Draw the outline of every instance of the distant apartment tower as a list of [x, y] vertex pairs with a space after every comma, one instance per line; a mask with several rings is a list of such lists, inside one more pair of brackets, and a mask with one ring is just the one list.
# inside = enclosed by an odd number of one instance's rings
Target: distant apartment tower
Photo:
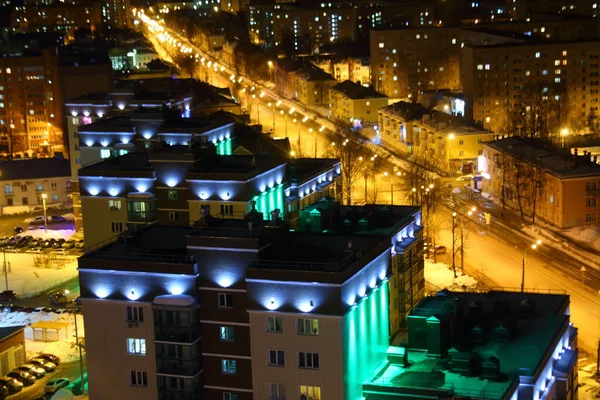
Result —
[[67, 33], [72, 36], [75, 30], [79, 28], [88, 28], [93, 34], [101, 23], [101, 8], [98, 2], [81, 1], [83, 2], [71, 3], [54, 2], [52, 5], [42, 4], [28, 4], [14, 8], [14, 10], [11, 14], [11, 25], [16, 31], [29, 32], [36, 32], [55, 31]]
[[49, 50], [45, 50], [38, 56], [21, 56], [0, 58], [0, 124], [7, 135], [2, 135], [2, 142], [6, 151], [10, 145], [13, 152], [22, 152], [29, 149], [35, 152], [50, 154], [54, 151], [63, 151], [64, 142], [62, 128], [62, 103], [59, 82], [57, 56]]
[[[481, 123], [485, 128], [495, 131], [501, 131], [510, 117], [508, 112], [521, 96], [525, 96], [527, 88], [540, 88], [553, 97], [556, 102], [564, 101], [567, 114], [564, 118], [564, 124], [585, 121], [591, 116], [597, 118], [599, 114], [600, 98], [600, 41], [581, 41], [564, 43], [526, 43], [489, 46], [466, 46], [463, 50], [462, 66], [463, 76], [463, 90], [465, 98], [465, 116]], [[516, 135], [520, 132], [510, 132]]]
[[132, 17], [131, 12], [130, 0], [107, 0], [101, 7], [102, 21], [105, 26], [109, 28], [125, 28], [130, 25], [129, 20]]
[[[422, 231], [419, 208], [379, 206], [343, 207], [327, 198], [302, 209], [298, 225], [291, 232], [289, 223], [274, 216], [270, 221], [263, 221], [261, 214], [252, 209], [241, 219], [231, 220], [223, 216], [201, 218], [193, 227], [168, 227], [154, 226], [134, 237], [117, 239], [81, 257], [79, 263], [81, 290], [85, 311], [86, 345], [90, 396], [117, 399], [282, 399], [355, 399], [367, 396], [362, 387], [384, 359], [390, 340], [406, 322], [406, 315], [424, 295]], [[115, 362], [115, 368], [104, 368], [108, 361]]]

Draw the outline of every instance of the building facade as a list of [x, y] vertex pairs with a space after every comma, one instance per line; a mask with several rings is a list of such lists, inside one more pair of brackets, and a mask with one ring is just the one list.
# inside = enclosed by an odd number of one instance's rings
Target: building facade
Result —
[[[90, 396], [105, 398], [251, 399], [258, 398], [354, 399], [363, 395], [362, 384], [376, 369], [401, 324], [398, 306], [422, 297], [424, 289], [420, 212], [418, 208], [377, 206], [345, 207], [326, 199], [307, 208], [294, 232], [284, 220], [264, 221], [251, 209], [244, 220], [206, 219], [194, 228], [153, 227], [143, 232], [139, 238], [119, 239], [79, 258], [83, 304], [86, 309], [85, 329], [91, 332], [86, 338]], [[119, 360], [119, 367], [108, 369], [103, 367], [108, 360]], [[143, 261], [132, 256], [148, 250]], [[158, 254], [168, 248], [171, 254], [165, 258]], [[108, 319], [93, 317], [109, 313]], [[107, 347], [106, 342], [123, 344]], [[117, 257], [118, 252], [132, 257]]]
[[22, 152], [30, 149], [37, 153], [52, 154], [53, 151], [62, 151], [64, 144], [62, 136], [62, 103], [59, 82], [58, 65], [57, 56], [50, 51], [44, 51], [38, 56], [27, 56], [0, 58], [0, 97], [0, 124], [9, 134], [5, 136], [4, 143], [5, 151]]
[[420, 160], [440, 171], [445, 171], [451, 174], [466, 173], [472, 173], [476, 168], [479, 158], [483, 153], [483, 143], [494, 139], [494, 134], [475, 125], [466, 123], [465, 119], [439, 111], [431, 111], [416, 103], [399, 102], [383, 108], [378, 111], [379, 121], [379, 135], [383, 143], [401, 152], [413, 154]]
[[12, 326], [0, 328], [0, 371], [5, 377], [5, 375], [21, 365], [26, 361], [24, 326]]
[[0, 194], [0, 204], [3, 208], [23, 206], [32, 208], [44, 206], [42, 195], [46, 194], [46, 204], [51, 205], [61, 203], [72, 203], [72, 196], [71, 177], [69, 161], [58, 157], [52, 158], [28, 159], [0, 162], [0, 169], [1, 173], [0, 182], [4, 187]]
[[329, 88], [337, 84], [337, 81], [329, 74], [317, 68], [303, 68], [295, 71], [291, 74], [293, 91], [293, 97], [303, 104], [317, 106], [324, 106], [328, 104]]
[[597, 225], [600, 211], [600, 203], [598, 199], [600, 184], [600, 166], [590, 154], [573, 155], [559, 151], [536, 141], [526, 140], [519, 137], [512, 137], [483, 144], [484, 151], [479, 168], [483, 177], [483, 190], [492, 194], [512, 208], [517, 209], [523, 208], [525, 215], [531, 216], [535, 210], [535, 217], [558, 228], [568, 228], [587, 225]]
[[353, 82], [349, 80], [347, 80], [334, 86], [329, 89], [329, 108], [332, 116], [337, 119], [345, 123], [349, 123], [355, 126], [371, 125], [377, 123], [377, 111], [381, 108], [388, 106], [388, 98], [372, 89]]

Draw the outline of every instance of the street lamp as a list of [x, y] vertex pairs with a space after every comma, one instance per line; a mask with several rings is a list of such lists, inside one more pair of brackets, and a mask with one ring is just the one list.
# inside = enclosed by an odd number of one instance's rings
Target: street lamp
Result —
[[542, 244], [542, 240], [537, 240], [536, 243], [530, 245], [530, 247], [527, 247], [524, 252], [522, 262], [522, 277], [521, 288], [521, 292], [524, 292], [525, 275], [526, 259], [527, 254], [530, 249], [536, 250], [535, 249]]
[[566, 147], [565, 146], [565, 137], [568, 136], [569, 132], [570, 131], [566, 128], [563, 128], [561, 131], [561, 136], [562, 148]]
[[416, 188], [414, 187], [412, 188], [411, 205], [414, 206], [415, 206], [415, 202]]
[[47, 232], [47, 214], [46, 203], [47, 195], [46, 193], [42, 193], [43, 210], [44, 216], [44, 227], [46, 234]]
[[288, 114], [286, 113], [282, 110], [280, 110], [281, 115], [285, 116], [284, 117], [285, 123], [285, 132], [286, 138], [288, 137], [287, 122], [288, 118]]
[[449, 141], [448, 142], [448, 169], [451, 174], [452, 174], [451, 166], [452, 152], [452, 142], [455, 138], [455, 134], [451, 133], [448, 136]]

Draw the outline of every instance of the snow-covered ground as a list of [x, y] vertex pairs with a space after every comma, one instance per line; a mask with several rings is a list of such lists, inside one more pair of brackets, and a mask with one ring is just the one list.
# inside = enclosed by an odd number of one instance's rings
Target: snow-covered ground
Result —
[[[77, 258], [73, 256], [45, 254], [5, 253], [8, 267], [8, 289], [14, 290], [19, 297], [31, 297], [41, 293], [44, 293], [52, 288], [77, 276]], [[53, 267], [45, 268], [44, 266], [36, 267], [35, 262], [36, 257], [41, 261], [48, 259], [48, 265], [57, 265], [64, 264], [59, 268]], [[0, 289], [6, 289], [4, 272], [2, 266], [3, 258], [0, 258]], [[55, 256], [56, 261], [52, 260]], [[0, 257], [4, 257], [1, 253]]]
[[563, 235], [574, 241], [574, 242], [583, 244], [595, 250], [600, 251], [600, 229], [596, 224], [591, 226], [587, 226], [577, 227], [561, 231], [559, 233]]
[[[13, 326], [27, 326], [25, 332], [27, 360], [41, 353], [49, 353], [54, 354], [60, 357], [62, 362], [73, 362], [78, 360], [79, 355], [74, 336], [75, 332], [74, 317], [72, 313], [57, 314], [52, 312], [48, 313], [42, 312], [33, 313], [17, 312], [0, 312], [0, 327]], [[28, 326], [39, 321], [58, 322], [66, 322], [69, 324], [65, 330], [60, 331], [59, 336], [60, 340], [56, 342], [49, 342], [33, 341], [33, 329]], [[83, 315], [77, 315], [78, 337], [85, 337], [83, 319]]]
[[454, 279], [454, 275], [451, 266], [440, 262], [436, 263], [429, 259], [425, 259], [425, 277], [426, 283], [440, 290], [446, 288], [456, 291], [465, 290], [470, 290], [475, 289], [477, 282], [475, 279], [468, 275], [464, 274], [457, 270], [458, 277]]
[[578, 376], [579, 384], [581, 385], [578, 391], [578, 400], [587, 400], [598, 399], [600, 396], [600, 384], [594, 376], [596, 369], [596, 363], [591, 360], [580, 356], [579, 363], [579, 371]]

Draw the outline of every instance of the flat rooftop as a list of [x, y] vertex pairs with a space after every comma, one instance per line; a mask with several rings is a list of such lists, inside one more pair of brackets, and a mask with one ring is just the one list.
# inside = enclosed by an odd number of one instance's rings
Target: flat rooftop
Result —
[[87, 132], [115, 132], [117, 131], [134, 132], [134, 125], [130, 117], [118, 116], [117, 117], [103, 118], [99, 119], [91, 124], [85, 125], [81, 125], [78, 127], [78, 131], [83, 134]]
[[[409, 365], [405, 367], [402, 358], [404, 348], [390, 347], [387, 352], [387, 358], [372, 377], [365, 382], [365, 388], [376, 391], [390, 391], [404, 394], [412, 390], [438, 392], [453, 391], [454, 395], [485, 399], [503, 399], [518, 386], [519, 376], [535, 376], [542, 364], [549, 358], [560, 335], [568, 326], [569, 318], [566, 314], [570, 298], [565, 294], [492, 291], [487, 293], [452, 292], [445, 290], [436, 295], [422, 300], [416, 308], [412, 310], [409, 319]], [[441, 320], [450, 315], [454, 318], [454, 338], [447, 357], [436, 357], [427, 354], [427, 349], [416, 346], [410, 335], [419, 332], [410, 328], [416, 317], [428, 318], [435, 317]], [[486, 377], [481, 374], [462, 370], [453, 365], [453, 359], [472, 360], [474, 354], [479, 362], [494, 359], [498, 360], [500, 373], [495, 377]], [[499, 327], [509, 332], [506, 339], [501, 340], [493, 334]], [[473, 340], [473, 329], [481, 329], [481, 340]]]
[[508, 138], [498, 140], [491, 142], [485, 142], [484, 145], [499, 151], [521, 159], [525, 162], [530, 164], [539, 163], [544, 169], [548, 173], [562, 179], [600, 176], [600, 164], [591, 161], [590, 157], [573, 155], [569, 152], [542, 141], [534, 139], [522, 138], [517, 136], [513, 136]]

